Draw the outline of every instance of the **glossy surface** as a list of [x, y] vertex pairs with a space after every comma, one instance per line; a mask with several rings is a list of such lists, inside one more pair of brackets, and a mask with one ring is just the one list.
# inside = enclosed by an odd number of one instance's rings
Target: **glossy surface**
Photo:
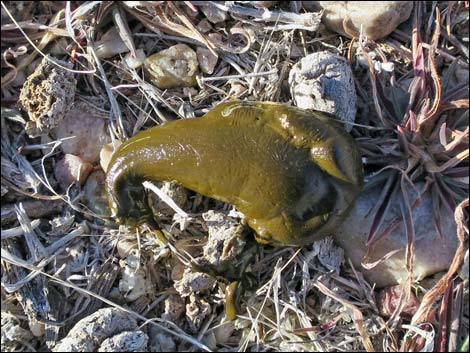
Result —
[[201, 118], [177, 120], [143, 131], [125, 142], [113, 156], [108, 171], [106, 183], [112, 211], [119, 222], [134, 225], [144, 222], [152, 217], [142, 185], [142, 181], [175, 181], [190, 189], [202, 194], [234, 205], [245, 214], [249, 226], [256, 231], [258, 242], [282, 245], [303, 245], [330, 233], [342, 220], [361, 189], [363, 176], [361, 162], [353, 140], [344, 130], [343, 126], [322, 113], [302, 110], [273, 103], [245, 102], [236, 101], [220, 104]]

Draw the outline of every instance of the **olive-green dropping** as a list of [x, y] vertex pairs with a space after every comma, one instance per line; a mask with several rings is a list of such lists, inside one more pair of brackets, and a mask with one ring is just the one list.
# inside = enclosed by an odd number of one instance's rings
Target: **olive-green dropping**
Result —
[[147, 203], [142, 181], [175, 181], [196, 192], [234, 205], [245, 215], [249, 226], [256, 231], [256, 238], [259, 242], [277, 245], [300, 245], [309, 243], [333, 232], [336, 226], [341, 222], [361, 190], [363, 178], [362, 167], [359, 154], [353, 140], [344, 130], [343, 126], [323, 113], [304, 110], [273, 103], [235, 101], [220, 104], [201, 118], [175, 120], [139, 133], [124, 143], [113, 156], [109, 167], [106, 181], [111, 210], [119, 222], [131, 225], [136, 225], [150, 219], [152, 215]]

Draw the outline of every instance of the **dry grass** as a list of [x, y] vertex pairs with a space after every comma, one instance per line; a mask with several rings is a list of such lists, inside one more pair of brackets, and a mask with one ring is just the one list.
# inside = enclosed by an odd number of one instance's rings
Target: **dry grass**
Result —
[[[267, 14], [248, 5], [215, 5], [230, 14], [227, 21], [203, 34], [197, 27], [199, 1], [174, 3], [155, 1], [140, 6], [123, 3], [66, 3], [65, 8], [55, 2], [2, 2], [2, 15], [14, 22], [2, 26], [2, 351], [48, 350], [82, 318], [104, 306], [118, 307], [137, 318], [145, 330], [152, 326], [173, 339], [179, 350], [243, 350], [342, 351], [468, 349], [468, 284], [456, 275], [468, 245], [468, 85], [459, 78], [468, 68], [468, 8], [465, 2], [426, 2], [415, 6], [412, 20], [384, 40], [374, 42], [361, 37], [352, 41], [321, 28], [315, 16], [276, 10]], [[109, 116], [109, 128], [113, 140], [122, 140], [147, 127], [175, 118], [200, 116], [214, 105], [234, 98], [290, 103], [287, 75], [293, 64], [306, 54], [326, 49], [349, 58], [354, 74], [358, 96], [357, 126], [351, 131], [361, 149], [369, 184], [384, 183], [368, 242], [371, 246], [393, 229], [378, 232], [389, 202], [396, 193], [404, 193], [403, 215], [391, 225], [406, 222], [408, 239], [408, 271], [412, 270], [413, 226], [410, 215], [416, 202], [407, 195], [405, 185], [426, 180], [426, 191], [434, 194], [436, 223], [439, 227], [439, 208], [441, 204], [455, 212], [461, 244], [449, 271], [422, 297], [420, 309], [410, 321], [399, 317], [399, 310], [389, 320], [380, 316], [373, 289], [343, 257], [342, 252], [329, 239], [300, 249], [261, 247], [250, 267], [255, 285], [242, 299], [244, 310], [229, 331], [224, 316], [224, 280], [197, 295], [197, 300], [209, 303], [210, 311], [194, 331], [182, 315], [174, 324], [164, 316], [164, 301], [176, 292], [173, 286], [175, 275], [201, 253], [206, 234], [201, 214], [209, 209], [229, 211], [228, 205], [195, 195], [186, 209], [177, 211], [180, 219], [162, 219], [163, 229], [170, 242], [158, 240], [152, 232], [113, 228], [83, 205], [83, 190], [76, 185], [62, 191], [53, 178], [53, 165], [60, 155], [60, 141], [44, 142], [25, 136], [23, 115], [15, 108], [21, 86], [14, 81], [29, 73], [41, 57], [51, 53], [53, 48], [61, 48], [60, 58], [74, 63], [80, 100], [96, 95], [105, 103], [99, 108]], [[139, 70], [130, 70], [117, 55], [111, 60], [98, 59], [92, 45], [110, 25], [111, 15], [131, 53], [142, 47], [149, 54], [179, 43], [206, 47], [220, 59], [212, 76], [199, 77], [196, 89], [159, 90], [149, 83]], [[131, 291], [119, 292], [121, 275], [129, 262], [122, 249], [126, 246], [136, 250], [138, 267], [144, 270], [147, 286], [138, 300], [128, 300]], [[28, 217], [27, 201], [41, 200], [39, 216]], [[410, 280], [403, 285], [405, 296], [414, 289]], [[15, 204], [14, 213], [7, 218], [3, 208]], [[46, 211], [51, 202], [60, 202], [62, 208]], [[220, 33], [222, 41], [217, 43], [208, 33]], [[464, 334], [466, 342], [462, 343], [457, 333]], [[391, 62], [394, 69], [385, 70]]]

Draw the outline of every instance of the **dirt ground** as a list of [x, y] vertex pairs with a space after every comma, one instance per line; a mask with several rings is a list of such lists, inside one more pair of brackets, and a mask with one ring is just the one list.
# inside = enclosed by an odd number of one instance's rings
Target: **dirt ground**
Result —
[[[469, 6], [467, 1], [415, 2], [409, 17], [383, 38], [373, 39], [366, 26], [354, 32], [344, 19], [344, 34], [335, 33], [325, 22], [328, 11], [316, 12], [301, 2], [223, 2], [201, 1], [97, 2], [2, 2], [1, 226], [1, 351], [468, 351], [469, 337], [468, 211], [469, 173]], [[338, 231], [344, 242], [330, 236], [302, 247], [254, 245], [253, 234], [240, 212], [231, 205], [166, 181], [148, 188], [150, 203], [159, 227], [148, 224], [138, 227], [118, 225], [111, 216], [104, 176], [114, 149], [139, 132], [171, 120], [199, 118], [221, 103], [238, 100], [301, 105], [290, 74], [297, 63], [310, 54], [324, 52], [337, 56], [351, 74], [350, 87], [330, 99], [326, 86], [316, 86], [328, 112], [345, 121], [359, 151], [364, 173], [363, 200], [373, 200], [374, 207], [362, 212], [360, 204]], [[399, 232], [401, 279], [394, 283], [380, 271], [394, 255], [393, 249], [381, 249], [384, 239], [391, 240]], [[244, 166], [238, 142], [228, 144], [227, 158], [239, 157], [239, 169]], [[236, 318], [230, 321], [230, 301], [235, 300]], [[332, 67], [324, 67], [317, 81], [329, 75]], [[244, 285], [232, 298], [235, 279]], [[353, 235], [356, 230], [367, 237], [359, 241]], [[444, 263], [436, 274], [431, 264]], [[452, 249], [447, 258], [437, 251]], [[421, 268], [429, 277], [418, 279]], [[200, 180], [211, 180], [210, 175], [199, 175]]]

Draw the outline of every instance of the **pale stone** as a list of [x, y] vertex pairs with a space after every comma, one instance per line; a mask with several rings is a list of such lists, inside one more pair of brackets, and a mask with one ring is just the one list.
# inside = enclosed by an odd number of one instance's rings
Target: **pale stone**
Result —
[[188, 87], [195, 86], [197, 83], [196, 76], [198, 72], [198, 64], [196, 52], [185, 44], [179, 44], [152, 55], [145, 60], [144, 65], [147, 71], [150, 75], [150, 79], [154, 85], [161, 89], [164, 89], [180, 87]]
[[120, 35], [117, 27], [114, 26], [101, 37], [101, 40], [96, 42], [94, 47], [97, 57], [101, 59], [111, 58], [112, 57], [119, 54], [129, 52], [129, 49], [126, 44], [122, 39]]
[[[377, 203], [383, 187], [378, 187], [362, 192], [345, 221], [339, 226], [334, 236], [335, 240], [344, 249], [346, 256], [350, 258], [355, 268], [363, 273], [366, 279], [380, 287], [397, 284], [404, 281], [408, 275], [406, 270], [405, 249], [407, 242], [407, 237], [404, 223], [402, 222], [388, 235], [377, 242], [371, 254], [370, 263], [380, 259], [392, 251], [398, 250], [397, 253], [371, 269], [366, 269], [361, 266], [361, 262], [366, 252], [366, 243], [374, 216], [371, 211]], [[441, 237], [435, 226], [435, 218], [431, 193], [427, 192], [423, 197], [422, 203], [415, 208], [412, 212], [415, 234], [413, 265], [414, 280], [420, 280], [429, 275], [448, 269], [458, 246], [458, 241], [454, 216], [447, 208], [441, 206], [440, 219], [443, 236]], [[394, 218], [401, 217], [400, 200], [393, 200], [384, 219], [384, 224], [389, 225]], [[410, 188], [409, 192], [413, 201], [415, 193]], [[423, 183], [416, 184], [418, 190], [423, 189]], [[384, 229], [384, 225], [380, 229]]]
[[137, 327], [137, 322], [131, 315], [116, 308], [104, 308], [97, 311], [81, 320], [68, 332], [67, 336], [58, 343], [53, 349], [54, 352], [91, 352], [96, 351], [99, 347], [106, 339], [114, 336], [126, 331], [134, 331]]
[[345, 31], [343, 27], [343, 22], [346, 18], [348, 28], [355, 32], [353, 36], [358, 37], [362, 25], [364, 35], [371, 39], [376, 40], [384, 37], [394, 31], [399, 24], [407, 20], [410, 16], [413, 6], [413, 1], [312, 1], [303, 1], [303, 6], [310, 11], [317, 11], [324, 10], [322, 21], [328, 28], [343, 35], [350, 37]]
[[352, 129], [351, 123], [355, 122], [356, 110], [356, 94], [352, 72], [348, 64], [344, 58], [326, 51], [311, 54], [305, 57], [294, 65], [289, 74], [289, 85], [293, 101], [297, 107], [304, 109], [309, 109], [329, 113], [346, 123], [345, 127], [348, 132]]
[[197, 58], [202, 72], [208, 74], [212, 74], [218, 61], [218, 59], [210, 50], [206, 48], [198, 47], [196, 51], [197, 53]]
[[215, 282], [214, 278], [204, 273], [198, 272], [192, 272], [192, 269], [186, 268], [182, 279], [174, 282], [174, 287], [181, 297], [186, 297], [196, 292], [207, 290], [213, 286]]
[[149, 338], [143, 331], [138, 330], [136, 331], [126, 331], [118, 334], [112, 337], [105, 339], [99, 347], [98, 352], [147, 352], [147, 349]]
[[202, 6], [198, 7], [204, 14], [209, 21], [215, 24], [216, 23], [224, 22], [227, 18], [227, 14], [225, 11], [221, 10], [215, 6], [210, 4]]
[[71, 183], [77, 182], [83, 184], [94, 167], [88, 162], [77, 156], [69, 154], [66, 154], [63, 158], [58, 161], [55, 166], [54, 173], [56, 179], [64, 188], [68, 187]]
[[103, 146], [110, 142], [110, 138], [107, 127], [107, 123], [104, 117], [105, 115], [99, 111], [90, 104], [83, 102], [74, 102], [70, 110], [66, 115], [65, 119], [61, 121], [55, 131], [57, 139], [63, 139], [61, 146], [63, 152], [67, 154], [74, 154], [93, 164], [98, 162], [100, 157], [100, 152]]
[[197, 29], [202, 33], [207, 33], [211, 31], [212, 30], [212, 26], [208, 20], [206, 19], [202, 19], [197, 25]]

